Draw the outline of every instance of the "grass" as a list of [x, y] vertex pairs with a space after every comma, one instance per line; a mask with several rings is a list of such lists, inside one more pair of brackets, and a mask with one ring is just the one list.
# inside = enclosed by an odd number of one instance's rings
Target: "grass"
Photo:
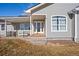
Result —
[[65, 55], [65, 56], [69, 55], [68, 56], [72, 55], [76, 56], [74, 55], [79, 55], [79, 44], [75, 45], [77, 44], [73, 45], [75, 44], [71, 44], [67, 45], [69, 44], [62, 46], [58, 46], [44, 45], [34, 45], [29, 42], [23, 41], [25, 40], [15, 39], [17, 40], [13, 39], [0, 39], [0, 55], [3, 56], [53, 56], [51, 55], [60, 56], [58, 55], [62, 56]]

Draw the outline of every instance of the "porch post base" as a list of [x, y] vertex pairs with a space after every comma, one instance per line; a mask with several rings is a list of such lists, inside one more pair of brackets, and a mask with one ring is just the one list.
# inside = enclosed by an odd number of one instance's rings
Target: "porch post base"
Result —
[[77, 43], [79, 43], [79, 38], [74, 38], [74, 41]]

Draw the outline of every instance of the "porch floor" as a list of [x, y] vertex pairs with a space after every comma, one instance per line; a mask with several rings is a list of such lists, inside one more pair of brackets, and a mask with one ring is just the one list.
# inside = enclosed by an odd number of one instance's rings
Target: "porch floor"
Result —
[[35, 33], [37, 34], [32, 34], [31, 37], [45, 37], [45, 34], [39, 33]]

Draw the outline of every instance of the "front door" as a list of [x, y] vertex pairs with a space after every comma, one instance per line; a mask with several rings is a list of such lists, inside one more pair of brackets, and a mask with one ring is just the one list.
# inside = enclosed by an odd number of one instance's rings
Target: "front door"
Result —
[[44, 31], [44, 22], [40, 21], [35, 21], [34, 24], [34, 33], [43, 33]]

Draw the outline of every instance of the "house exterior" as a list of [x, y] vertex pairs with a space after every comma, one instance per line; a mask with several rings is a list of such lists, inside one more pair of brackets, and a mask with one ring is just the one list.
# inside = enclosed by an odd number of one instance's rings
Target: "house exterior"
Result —
[[0, 35], [3, 36], [11, 36], [9, 35], [13, 36], [17, 36], [28, 37], [38, 37], [38, 33], [39, 35], [39, 37], [46, 37], [48, 41], [49, 40], [75, 40], [73, 41], [78, 42], [79, 40], [79, 25], [78, 27], [79, 23], [79, 3], [43, 3], [41, 4], [40, 4], [34, 7], [27, 10], [26, 9], [26, 13], [30, 14], [29, 15], [28, 17], [0, 17], [1, 21], [0, 19], [0, 25], [1, 23], [0, 28]]

